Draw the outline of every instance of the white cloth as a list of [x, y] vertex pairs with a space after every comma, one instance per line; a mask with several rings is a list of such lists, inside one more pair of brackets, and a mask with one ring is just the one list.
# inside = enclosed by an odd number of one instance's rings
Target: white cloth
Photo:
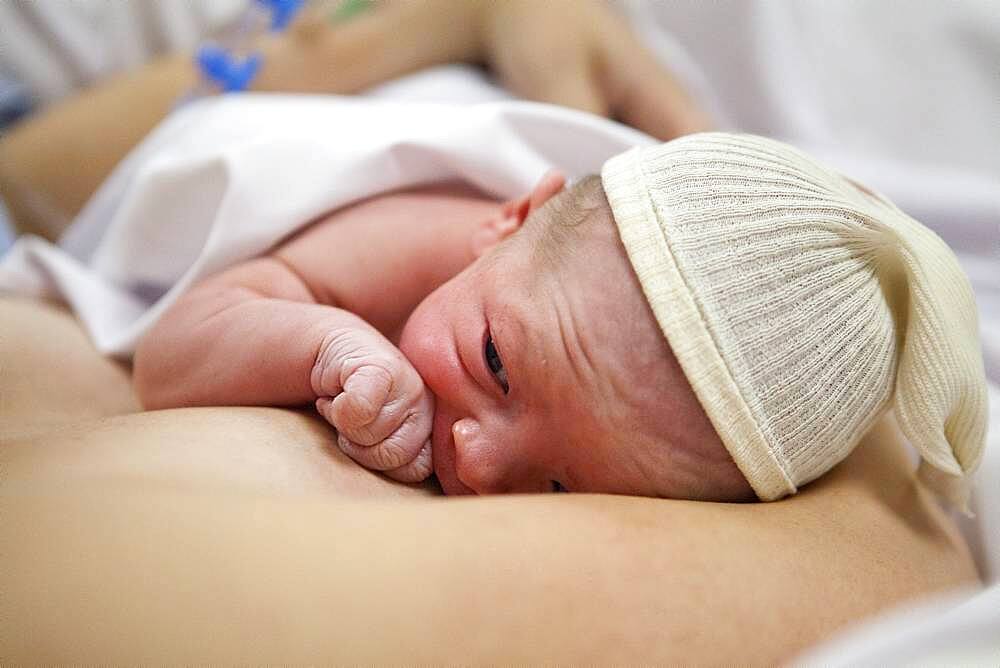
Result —
[[910, 603], [899, 610], [846, 632], [797, 658], [792, 665], [830, 668], [898, 666], [952, 666], [994, 668], [1000, 664], [1000, 583], [980, 592], [954, 593], [914, 608]]
[[172, 116], [129, 157], [96, 194], [57, 247], [37, 238], [22, 237], [0, 262], [0, 290], [63, 298], [71, 305], [102, 352], [129, 356], [139, 337], [191, 282], [237, 261], [257, 255], [318, 215], [371, 195], [421, 183], [459, 178], [502, 198], [524, 193], [548, 168], [559, 167], [571, 177], [598, 172], [605, 159], [631, 146], [652, 140], [621, 125], [578, 112], [526, 102], [501, 102], [471, 106], [386, 102], [326, 97], [246, 95], [205, 100]]
[[[130, 0], [126, 2], [101, 0], [9, 0], [0, 5], [0, 115], [13, 120], [39, 107], [49, 104], [113, 75], [136, 68], [158, 55], [194, 49], [206, 34], [214, 33], [231, 22], [247, 4], [247, 0]], [[29, 196], [39, 209], [38, 214], [51, 218], [53, 225], [65, 225], [68, 217], [57, 207]], [[14, 232], [5, 210], [0, 207], [0, 255], [12, 244]], [[0, 132], [7, 127], [0, 117]]]

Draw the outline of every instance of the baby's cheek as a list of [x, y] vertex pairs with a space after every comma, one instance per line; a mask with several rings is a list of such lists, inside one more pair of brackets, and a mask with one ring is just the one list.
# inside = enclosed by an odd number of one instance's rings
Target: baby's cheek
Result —
[[442, 375], [439, 365], [440, 352], [444, 344], [444, 332], [440, 324], [442, 315], [437, 312], [432, 301], [428, 297], [414, 311], [405, 324], [399, 338], [398, 347], [427, 384], [435, 384]]
[[481, 326], [472, 311], [460, 285], [449, 283], [427, 297], [413, 312], [404, 327], [398, 347], [420, 375], [428, 389], [438, 398], [447, 403], [455, 403], [457, 409], [463, 393], [462, 389], [468, 381], [460, 361], [457, 347], [467, 340], [470, 332], [479, 332]]

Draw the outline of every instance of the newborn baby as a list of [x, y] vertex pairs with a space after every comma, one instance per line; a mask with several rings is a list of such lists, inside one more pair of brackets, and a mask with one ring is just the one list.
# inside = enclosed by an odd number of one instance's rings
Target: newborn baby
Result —
[[[901, 424], [926, 461], [924, 479], [960, 503], [965, 476], [977, 464], [984, 437], [984, 388], [969, 288], [945, 244], [883, 200], [777, 141], [712, 133], [627, 152], [567, 189], [560, 174], [549, 172], [526, 196], [503, 203], [451, 183], [379, 196], [333, 213], [259, 257], [212, 276], [183, 296], [142, 340], [135, 355], [135, 385], [145, 408], [205, 405], [299, 405], [311, 402], [337, 431], [340, 448], [362, 465], [411, 483], [435, 473], [445, 493], [587, 491], [708, 500], [774, 499], [793, 492], [842, 460], [894, 397]], [[935, 355], [930, 366], [915, 353], [909, 335]], [[944, 282], [947, 300], [926, 294], [929, 281]], [[919, 382], [919, 402], [910, 401], [914, 384], [896, 382], [902, 373]], [[940, 319], [951, 319], [951, 332], [941, 332]]]

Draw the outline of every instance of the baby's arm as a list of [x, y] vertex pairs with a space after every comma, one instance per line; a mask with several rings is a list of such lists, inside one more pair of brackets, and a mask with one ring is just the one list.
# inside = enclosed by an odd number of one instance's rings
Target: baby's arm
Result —
[[243, 263], [208, 279], [181, 297], [139, 344], [135, 357], [134, 382], [143, 405], [148, 408], [211, 405], [301, 405], [315, 399], [309, 376], [325, 336], [342, 329], [370, 328], [360, 317], [338, 308], [316, 303], [310, 291], [294, 271], [274, 257], [267, 256]]
[[297, 405], [314, 401], [325, 418], [338, 428], [341, 447], [360, 463], [403, 481], [419, 481], [431, 473], [429, 438], [433, 404], [418, 374], [389, 341], [360, 317], [339, 308], [316, 303], [307, 287], [291, 268], [272, 256], [243, 263], [204, 282], [182, 298], [142, 341], [136, 353], [134, 379], [141, 402], [148, 408], [205, 405]]
[[362, 330], [392, 338], [416, 305], [437, 286], [462, 269], [473, 257], [472, 238], [500, 207], [461, 187], [437, 186], [379, 197], [333, 213], [282, 244], [267, 256], [242, 263], [199, 284], [178, 301], [140, 343], [135, 358], [135, 379], [140, 398], [146, 407], [247, 404], [256, 405], [297, 405], [316, 399], [309, 377], [325, 337], [343, 329]]
[[340, 431], [341, 447], [361, 464], [384, 471], [410, 462], [411, 468], [393, 477], [415, 476], [412, 466], [430, 467], [421, 444], [430, 431], [431, 401], [417, 373], [390, 340], [422, 297], [471, 261], [477, 237], [495, 235], [506, 228], [496, 216], [498, 204], [464, 190], [442, 186], [384, 196], [337, 212], [278, 247], [271, 255], [240, 264], [201, 283], [180, 299], [142, 340], [136, 352], [134, 378], [140, 400], [146, 408], [210, 405], [299, 405], [316, 401], [318, 410]]

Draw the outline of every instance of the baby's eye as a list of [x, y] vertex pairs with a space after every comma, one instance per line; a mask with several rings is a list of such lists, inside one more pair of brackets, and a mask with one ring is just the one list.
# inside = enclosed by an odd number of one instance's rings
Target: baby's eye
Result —
[[493, 343], [491, 335], [488, 335], [484, 347], [484, 354], [487, 366], [503, 390], [504, 394], [509, 393], [509, 388], [506, 370]]

